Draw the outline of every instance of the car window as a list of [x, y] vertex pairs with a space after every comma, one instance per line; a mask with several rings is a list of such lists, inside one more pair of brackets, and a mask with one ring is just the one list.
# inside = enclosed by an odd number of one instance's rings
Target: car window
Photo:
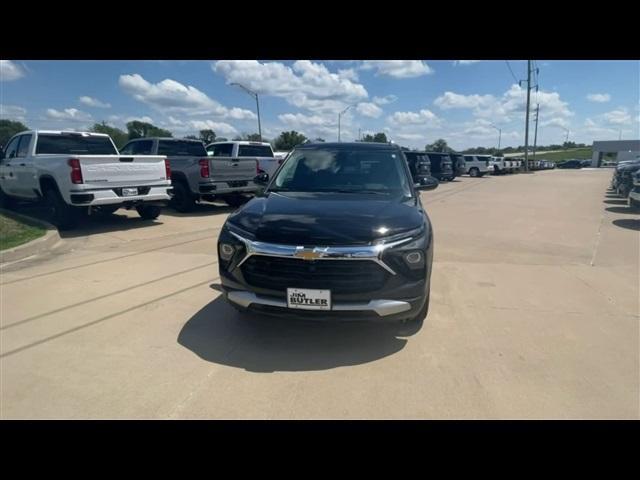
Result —
[[17, 151], [16, 157], [18, 157], [23, 158], [27, 156], [28, 152], [28, 148], [31, 141], [32, 136], [31, 134], [28, 134], [20, 136], [20, 142]]
[[119, 154], [108, 136], [87, 135], [72, 133], [64, 133], [62, 134], [39, 134], [37, 138], [36, 154], [75, 154], [98, 155], [115, 155]]
[[177, 156], [198, 156], [203, 157], [207, 156], [207, 152], [202, 142], [193, 141], [171, 140], [159, 140], [158, 151], [158, 155]]
[[239, 145], [238, 154], [239, 157], [274, 157], [271, 147], [267, 145]]
[[21, 137], [15, 137], [10, 141], [5, 150], [5, 158], [8, 160], [13, 158], [16, 156], [18, 145], [20, 138]]
[[219, 157], [231, 157], [233, 152], [233, 144], [215, 144], [210, 146], [208, 150], [213, 154], [210, 156]]
[[272, 189], [302, 192], [343, 191], [357, 193], [363, 191], [411, 196], [411, 189], [402, 157], [396, 150], [358, 150], [352, 151], [328, 148], [301, 149], [293, 152], [278, 172], [272, 184]]
[[140, 140], [138, 141], [131, 142], [124, 147], [120, 152], [121, 154], [130, 155], [151, 155], [153, 146], [153, 140]]

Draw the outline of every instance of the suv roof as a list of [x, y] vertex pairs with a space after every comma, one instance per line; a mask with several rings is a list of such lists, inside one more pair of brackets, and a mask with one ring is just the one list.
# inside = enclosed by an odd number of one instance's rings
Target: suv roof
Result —
[[180, 138], [170, 137], [138, 137], [140, 138], [131, 139], [128, 141], [148, 140], [152, 140], [173, 141], [179, 141], [188, 142], [203, 143], [201, 140], [195, 139]]
[[272, 145], [268, 142], [249, 141], [245, 140], [230, 140], [226, 141], [222, 141], [212, 142], [207, 145], [222, 144], [226, 144], [231, 143], [243, 145], [257, 145], [270, 146]]
[[104, 133], [91, 132], [85, 131], [61, 130], [44, 130], [35, 129], [31, 130], [26, 130], [18, 133], [15, 135], [26, 134], [59, 134], [57, 135], [66, 134], [72, 134], [86, 136], [97, 136], [108, 137], [108, 135]]
[[396, 150], [401, 151], [399, 146], [397, 144], [373, 142], [318, 142], [316, 143], [307, 143], [296, 146], [295, 149], [306, 149], [329, 148], [344, 150], [369, 150], [373, 149], [384, 150]]

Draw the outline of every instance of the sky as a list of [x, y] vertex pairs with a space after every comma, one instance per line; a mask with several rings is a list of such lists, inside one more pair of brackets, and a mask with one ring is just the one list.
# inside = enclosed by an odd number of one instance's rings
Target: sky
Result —
[[[527, 61], [419, 60], [345, 61], [315, 60], [279, 61], [248, 60], [196, 61], [36, 61], [0, 60], [0, 117], [24, 122], [29, 128], [82, 130], [102, 121], [125, 130], [125, 123], [135, 119], [149, 122], [172, 131], [175, 137], [197, 134], [200, 129], [213, 129], [219, 137], [227, 137], [258, 132], [255, 99], [233, 83], [238, 83], [258, 93], [263, 137], [273, 139], [283, 131], [295, 130], [312, 139], [338, 140], [338, 113], [349, 108], [341, 117], [341, 141], [352, 141], [367, 133], [385, 132], [390, 141], [412, 148], [420, 148], [442, 137], [456, 150], [478, 147], [516, 146], [524, 145]], [[532, 77], [531, 103], [532, 107], [530, 139], [533, 143], [535, 108], [539, 104], [538, 145], [559, 144], [566, 140], [589, 144], [596, 140], [640, 139], [640, 61], [557, 61], [535, 60], [537, 74]]]

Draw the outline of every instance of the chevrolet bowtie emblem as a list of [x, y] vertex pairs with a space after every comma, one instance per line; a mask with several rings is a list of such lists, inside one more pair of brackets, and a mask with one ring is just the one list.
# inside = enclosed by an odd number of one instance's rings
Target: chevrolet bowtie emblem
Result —
[[294, 254], [294, 257], [306, 260], [315, 260], [320, 258], [323, 256], [321, 252], [317, 251], [314, 249], [305, 249], [299, 246]]

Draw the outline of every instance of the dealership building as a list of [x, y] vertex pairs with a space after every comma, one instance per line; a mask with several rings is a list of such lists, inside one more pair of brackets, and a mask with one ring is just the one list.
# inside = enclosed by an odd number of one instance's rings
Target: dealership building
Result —
[[594, 141], [592, 148], [592, 167], [600, 167], [602, 163], [604, 155], [607, 154], [615, 153], [617, 162], [634, 159], [640, 155], [640, 140], [619, 140], [617, 141]]

